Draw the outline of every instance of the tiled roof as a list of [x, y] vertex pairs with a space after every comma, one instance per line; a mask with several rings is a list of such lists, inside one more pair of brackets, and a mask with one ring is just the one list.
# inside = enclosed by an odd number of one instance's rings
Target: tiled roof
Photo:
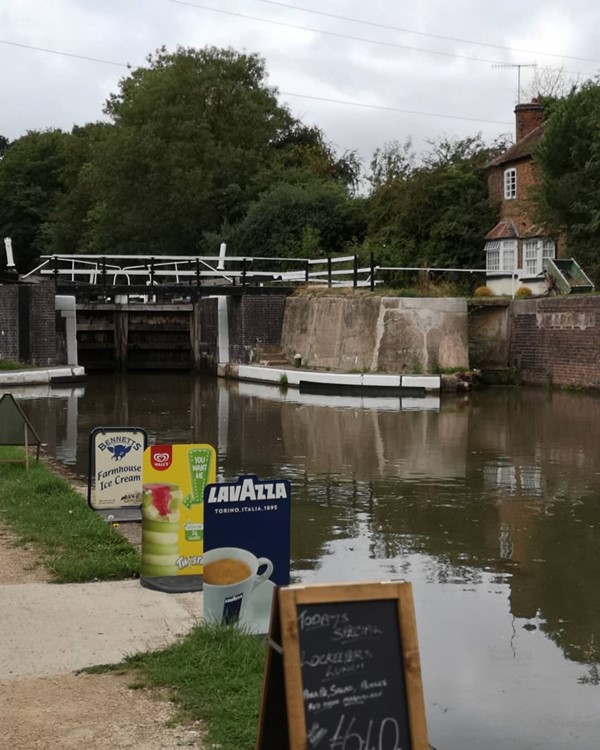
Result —
[[531, 238], [540, 237], [551, 236], [550, 232], [547, 229], [540, 225], [531, 225], [528, 229], [521, 233], [521, 236], [525, 238]]
[[543, 136], [544, 130], [544, 125], [540, 125], [525, 136], [505, 152], [501, 154], [487, 164], [487, 168], [495, 167], [510, 162], [518, 161], [527, 158], [531, 157], [535, 148]]
[[501, 219], [485, 236], [485, 240], [489, 240], [512, 239], [520, 237], [512, 219]]

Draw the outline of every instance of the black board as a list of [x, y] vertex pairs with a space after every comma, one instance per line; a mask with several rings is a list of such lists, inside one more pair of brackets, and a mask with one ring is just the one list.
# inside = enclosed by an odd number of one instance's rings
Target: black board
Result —
[[317, 746], [321, 737], [330, 747], [366, 747], [378, 750], [412, 750], [409, 725], [402, 653], [398, 636], [399, 630], [397, 603], [393, 600], [375, 600], [366, 602], [353, 602], [309, 604], [298, 607], [298, 619], [304, 711], [309, 746]]
[[258, 750], [429, 750], [411, 585], [407, 581], [323, 586], [294, 586], [278, 589], [274, 597], [257, 745]]

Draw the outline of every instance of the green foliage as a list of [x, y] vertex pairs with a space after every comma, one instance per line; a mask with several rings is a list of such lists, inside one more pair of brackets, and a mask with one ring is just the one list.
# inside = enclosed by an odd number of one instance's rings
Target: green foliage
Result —
[[569, 256], [575, 257], [596, 285], [600, 282], [600, 258], [598, 251], [600, 236], [600, 132], [597, 125], [600, 120], [600, 84], [589, 82], [570, 95], [555, 103], [545, 125], [544, 137], [537, 150], [536, 158], [541, 170], [542, 180], [539, 195], [539, 219], [555, 231], [563, 230], [566, 235]]
[[[28, 470], [21, 464], [0, 464], [0, 514], [22, 540], [39, 544], [43, 562], [52, 572], [57, 583], [116, 579], [132, 577], [139, 573], [139, 559], [135, 549], [108, 524], [88, 508], [83, 497], [62, 479], [56, 476], [43, 464], [30, 460]], [[0, 448], [0, 457], [13, 456], [17, 449]]]
[[0, 237], [10, 236], [13, 241], [15, 263], [19, 272], [24, 273], [35, 265], [39, 255], [46, 251], [43, 228], [51, 213], [61, 189], [61, 176], [65, 163], [65, 148], [68, 135], [59, 130], [49, 130], [44, 132], [32, 131], [11, 143], [0, 162]]
[[0, 371], [5, 370], [5, 371], [14, 370], [23, 370], [30, 369], [31, 365], [26, 364], [9, 360], [0, 359]]
[[115, 122], [97, 152], [92, 175], [97, 199], [90, 217], [91, 229], [86, 242], [86, 249], [97, 251], [148, 253], [193, 253], [197, 251], [205, 231], [217, 231], [224, 222], [234, 223], [242, 218], [248, 205], [264, 186], [274, 142], [294, 124], [289, 112], [278, 104], [276, 92], [267, 85], [264, 63], [258, 56], [241, 54], [232, 50], [179, 48], [174, 54], [163, 49], [148, 57], [148, 65], [135, 70], [120, 82], [119, 92], [109, 97], [105, 110]]
[[459, 140], [442, 140], [431, 144], [432, 150], [419, 166], [415, 166], [409, 143], [393, 152], [378, 156], [379, 163], [371, 179], [374, 188], [369, 199], [369, 240], [374, 246], [384, 247], [383, 260], [378, 252], [378, 260], [382, 265], [455, 267], [466, 268], [480, 267], [482, 263], [482, 237], [495, 220], [494, 208], [488, 200], [486, 176], [483, 167], [497, 153], [504, 149], [505, 143], [499, 142], [489, 147], [478, 136]]
[[54, 203], [42, 230], [47, 246], [47, 251], [51, 253], [75, 253], [83, 246], [88, 228], [88, 218], [97, 197], [91, 175], [96, 150], [109, 131], [110, 126], [106, 123], [91, 123], [82, 127], [76, 126], [64, 143], [64, 161], [59, 177], [60, 191], [56, 194]]
[[7, 137], [0, 135], [0, 159], [2, 159], [6, 153], [9, 147], [10, 143], [9, 139]]
[[363, 200], [349, 198], [345, 188], [335, 183], [314, 181], [307, 184], [279, 184], [266, 191], [250, 207], [247, 214], [231, 237], [231, 246], [237, 254], [273, 257], [322, 257], [326, 254], [340, 252], [351, 242], [362, 240], [366, 226]]

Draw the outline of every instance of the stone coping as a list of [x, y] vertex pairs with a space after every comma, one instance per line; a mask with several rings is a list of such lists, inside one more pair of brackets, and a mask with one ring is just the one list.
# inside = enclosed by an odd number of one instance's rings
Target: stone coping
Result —
[[70, 366], [65, 366], [44, 368], [34, 368], [23, 370], [12, 370], [0, 371], [0, 390], [14, 386], [29, 386], [50, 384], [54, 382], [66, 383], [71, 381], [76, 382], [86, 377], [85, 369], [81, 366]]
[[397, 375], [373, 373], [345, 373], [322, 371], [303, 370], [299, 368], [284, 368], [250, 365], [236, 365], [230, 364], [225, 366], [219, 366], [219, 375], [224, 375], [244, 380], [274, 384], [280, 384], [283, 378], [288, 386], [298, 387], [301, 381], [306, 382], [345, 386], [349, 385], [366, 387], [409, 388], [423, 388], [427, 391], [439, 391], [441, 387], [441, 377], [437, 375]]

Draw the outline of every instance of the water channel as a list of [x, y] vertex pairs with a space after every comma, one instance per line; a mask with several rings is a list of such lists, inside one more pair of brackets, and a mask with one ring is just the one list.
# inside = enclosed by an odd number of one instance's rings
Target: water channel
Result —
[[231, 480], [243, 473], [290, 479], [293, 487], [292, 546], [292, 580], [306, 582], [406, 579], [413, 583], [430, 740], [440, 750], [566, 750], [592, 750], [600, 745], [600, 439], [600, 399], [589, 395], [524, 389], [489, 389], [458, 397], [409, 401], [302, 396], [292, 389], [192, 378], [181, 373], [91, 376], [84, 387], [52, 391], [52, 397], [23, 390], [19, 399], [51, 452], [81, 475], [87, 475], [87, 433], [98, 425], [134, 425], [146, 428], [151, 442], [208, 442], [218, 450], [218, 478]]

